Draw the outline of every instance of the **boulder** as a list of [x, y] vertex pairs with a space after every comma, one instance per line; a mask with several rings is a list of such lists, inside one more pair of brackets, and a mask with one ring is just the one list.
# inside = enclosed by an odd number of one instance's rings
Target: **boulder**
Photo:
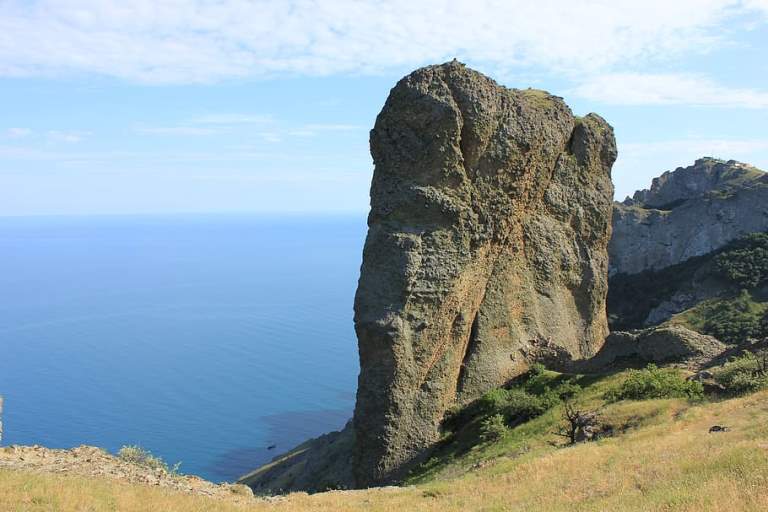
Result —
[[585, 361], [583, 366], [568, 368], [572, 371], [604, 371], [613, 367], [617, 368], [629, 364], [645, 365], [649, 363], [664, 364], [674, 363], [694, 369], [704, 367], [726, 351], [727, 347], [714, 337], [698, 333], [680, 325], [662, 325], [664, 326], [629, 332], [615, 332], [610, 334], [598, 354], [591, 361]]

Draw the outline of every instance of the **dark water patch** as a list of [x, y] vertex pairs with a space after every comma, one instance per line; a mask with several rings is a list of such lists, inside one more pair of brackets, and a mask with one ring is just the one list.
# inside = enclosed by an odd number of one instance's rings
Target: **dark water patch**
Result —
[[266, 432], [263, 437], [266, 441], [259, 446], [239, 448], [226, 451], [215, 457], [212, 463], [206, 468], [206, 472], [223, 481], [233, 481], [290, 450], [307, 440], [329, 432], [341, 430], [351, 417], [352, 408], [339, 409], [292, 411], [268, 415], [258, 418], [261, 425], [257, 430]]

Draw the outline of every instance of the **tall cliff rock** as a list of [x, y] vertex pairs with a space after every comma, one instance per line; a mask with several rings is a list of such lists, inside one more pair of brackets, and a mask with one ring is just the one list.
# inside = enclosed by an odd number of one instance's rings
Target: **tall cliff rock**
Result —
[[692, 166], [665, 173], [654, 180], [650, 189], [636, 192], [633, 197], [615, 205], [613, 217], [613, 236], [609, 247], [611, 275], [623, 273], [632, 274], [651, 269], [658, 270], [710, 252], [747, 233], [768, 230], [768, 175], [752, 166], [734, 161], [726, 161], [710, 158], [701, 158]]
[[455, 61], [444, 65], [422, 68], [401, 80], [392, 90], [370, 136], [374, 166], [367, 237], [355, 303], [355, 326], [358, 338], [361, 369], [354, 420], [354, 470], [357, 486], [380, 484], [399, 478], [437, 440], [439, 423], [448, 407], [475, 397], [525, 370], [525, 347], [542, 339], [552, 340], [576, 359], [592, 356], [601, 346], [607, 333], [605, 306], [612, 192], [610, 169], [617, 155], [612, 128], [596, 114], [576, 119], [562, 99], [541, 91], [508, 89]]

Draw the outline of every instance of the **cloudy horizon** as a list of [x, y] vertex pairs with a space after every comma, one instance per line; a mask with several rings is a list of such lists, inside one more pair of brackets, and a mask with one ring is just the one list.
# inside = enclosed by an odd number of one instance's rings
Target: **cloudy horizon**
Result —
[[372, 166], [367, 145], [368, 132], [392, 85], [415, 68], [456, 58], [508, 86], [541, 88], [564, 97], [576, 114], [597, 112], [615, 127], [620, 151], [614, 174], [617, 200], [649, 184], [652, 177], [705, 156], [742, 160], [768, 170], [768, 59], [768, 0], [727, 0], [538, 2], [270, 1], [9, 1], [0, 3], [0, 80], [4, 116], [0, 129], [0, 215], [204, 212], [365, 212]]

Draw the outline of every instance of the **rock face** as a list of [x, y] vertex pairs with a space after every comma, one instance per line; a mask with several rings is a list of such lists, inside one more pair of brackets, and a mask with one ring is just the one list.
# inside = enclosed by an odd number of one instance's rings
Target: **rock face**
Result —
[[701, 158], [692, 166], [665, 173], [653, 181], [651, 189], [636, 192], [633, 198], [615, 204], [613, 219], [613, 237], [609, 246], [611, 275], [622, 273], [633, 274], [648, 269], [660, 269], [712, 251], [741, 236], [748, 233], [768, 230], [768, 175], [752, 166], [734, 161], [725, 161], [709, 158]]
[[370, 136], [374, 164], [368, 234], [354, 307], [361, 368], [355, 414], [354, 475], [359, 487], [396, 481], [437, 440], [439, 423], [449, 406], [469, 400], [526, 370], [525, 348], [535, 340], [550, 339], [577, 360], [591, 356], [600, 348], [607, 333], [605, 305], [612, 191], [610, 169], [617, 155], [612, 128], [596, 114], [576, 119], [562, 99], [541, 91], [508, 89], [456, 62], [423, 68], [402, 79], [392, 90]]

